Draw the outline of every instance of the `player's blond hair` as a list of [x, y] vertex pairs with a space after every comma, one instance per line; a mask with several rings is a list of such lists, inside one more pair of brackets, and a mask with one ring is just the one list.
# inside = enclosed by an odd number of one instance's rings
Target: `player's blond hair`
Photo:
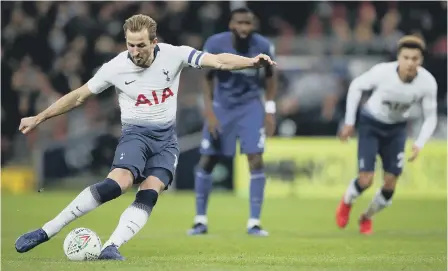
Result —
[[126, 20], [123, 26], [124, 33], [126, 34], [128, 30], [131, 32], [137, 32], [141, 31], [145, 29], [148, 31], [149, 39], [152, 41], [155, 37], [156, 39], [157, 24], [155, 20], [150, 17], [146, 15], [138, 14], [139, 15], [134, 15]]
[[421, 37], [414, 35], [409, 35], [402, 37], [398, 42], [398, 50], [402, 49], [403, 48], [408, 48], [419, 49], [423, 52], [422, 53], [426, 50], [426, 46], [425, 42]]

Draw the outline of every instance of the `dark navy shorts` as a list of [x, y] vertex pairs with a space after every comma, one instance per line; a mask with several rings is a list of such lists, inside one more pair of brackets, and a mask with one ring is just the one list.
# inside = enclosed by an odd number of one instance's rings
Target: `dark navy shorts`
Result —
[[203, 129], [203, 138], [201, 144], [200, 153], [204, 155], [212, 155], [235, 156], [237, 138], [239, 140], [241, 153], [248, 154], [264, 153], [265, 140], [266, 136], [264, 126], [265, 112], [263, 102], [257, 98], [245, 104], [229, 109], [223, 108], [218, 105], [214, 105], [214, 112], [220, 124], [221, 131], [218, 134], [218, 138], [214, 139], [208, 130], [208, 124], [205, 122]]
[[165, 185], [165, 190], [170, 185], [174, 177], [179, 155], [179, 150], [177, 138], [174, 127], [156, 131], [152, 130], [151, 128], [133, 125], [124, 125], [122, 135], [117, 146], [111, 170], [118, 168], [122, 168], [130, 170], [134, 177], [134, 183], [138, 184], [142, 182], [150, 176], [158, 177]]
[[363, 110], [360, 115], [359, 123], [358, 150], [358, 166], [359, 172], [375, 172], [375, 164], [377, 155], [379, 155], [382, 161], [384, 171], [397, 176], [401, 175], [405, 157], [404, 151], [407, 137], [406, 128], [406, 123], [388, 124], [382, 123], [375, 119], [368, 113]]

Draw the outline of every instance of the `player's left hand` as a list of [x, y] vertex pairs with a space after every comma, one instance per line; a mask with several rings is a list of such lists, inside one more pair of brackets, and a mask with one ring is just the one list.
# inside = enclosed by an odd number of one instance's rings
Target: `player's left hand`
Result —
[[417, 158], [420, 151], [420, 148], [414, 145], [413, 145], [412, 149], [412, 153], [408, 160], [410, 162], [414, 161]]
[[275, 132], [276, 124], [275, 115], [273, 114], [266, 114], [265, 117], [265, 127], [266, 135], [269, 137], [273, 136]]
[[22, 118], [19, 126], [19, 130], [24, 134], [27, 134], [39, 125], [38, 119], [37, 116], [33, 116], [31, 117]]
[[260, 54], [253, 58], [252, 57], [253, 64], [255, 68], [260, 68], [266, 66], [278, 65], [277, 64], [277, 63], [271, 59], [268, 55], [262, 54]]
[[354, 126], [352, 125], [344, 125], [344, 126], [340, 132], [339, 135], [340, 140], [343, 142], [347, 142], [350, 137], [353, 136], [354, 132]]

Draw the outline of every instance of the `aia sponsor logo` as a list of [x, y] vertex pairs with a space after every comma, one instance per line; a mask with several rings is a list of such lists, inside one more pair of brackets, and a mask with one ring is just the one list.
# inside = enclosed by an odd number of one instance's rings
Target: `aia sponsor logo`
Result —
[[145, 94], [139, 94], [136, 101], [135, 106], [145, 105], [145, 104], [149, 106], [156, 105], [162, 103], [163, 103], [170, 97], [175, 96], [170, 88], [165, 88], [162, 93], [163, 94], [158, 96], [156, 91], [152, 91], [151, 95], [146, 96]]

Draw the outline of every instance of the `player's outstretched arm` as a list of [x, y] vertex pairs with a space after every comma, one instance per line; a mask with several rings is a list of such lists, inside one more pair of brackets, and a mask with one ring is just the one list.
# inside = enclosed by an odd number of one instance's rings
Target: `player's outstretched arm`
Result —
[[356, 115], [360, 100], [362, 96], [362, 92], [373, 89], [377, 83], [378, 75], [381, 70], [381, 64], [378, 64], [369, 70], [353, 80], [350, 85], [347, 96], [346, 103], [345, 123], [344, 127], [339, 135], [342, 141], [345, 141], [354, 134], [354, 125], [356, 121]]
[[62, 97], [45, 110], [36, 116], [25, 118], [22, 119], [20, 124], [19, 129], [23, 134], [27, 134], [41, 123], [46, 120], [65, 113], [83, 104], [91, 95], [100, 93], [112, 85], [110, 82], [109, 78], [113, 77], [112, 69], [115, 67], [113, 64], [105, 63], [88, 82], [79, 88], [72, 91]]
[[271, 66], [277, 64], [267, 55], [261, 54], [253, 58], [249, 58], [236, 55], [228, 53], [215, 54], [205, 53], [202, 59], [201, 66], [205, 68], [208, 68], [224, 70], [239, 70], [249, 68], [260, 68], [266, 66]]
[[264, 69], [266, 69], [265, 88], [266, 88], [265, 95], [265, 132], [269, 137], [274, 135], [276, 127], [276, 118], [275, 120], [276, 106], [275, 101], [277, 90], [277, 83], [278, 78], [276, 69], [270, 65]]
[[434, 108], [425, 108], [423, 109], [424, 113], [424, 121], [421, 130], [417, 139], [415, 143], [415, 145], [421, 149], [431, 137], [437, 125], [437, 113], [436, 106], [432, 107]]
[[214, 70], [209, 70], [206, 75], [203, 81], [204, 86], [203, 87], [204, 112], [207, 123], [207, 127], [212, 136], [216, 139], [218, 136], [218, 132], [220, 129], [219, 125], [219, 121], [216, 116], [214, 112], [213, 105], [213, 99], [214, 77]]
[[377, 65], [353, 80], [350, 85], [347, 96], [346, 104], [345, 125], [354, 125], [356, 120], [356, 114], [359, 103], [362, 96], [362, 92], [365, 91], [372, 90], [377, 83], [379, 70], [380, 65]]
[[22, 119], [20, 124], [19, 129], [23, 134], [26, 134], [32, 130], [40, 124], [46, 120], [65, 113], [79, 106], [85, 102], [87, 98], [93, 94], [88, 88], [86, 84], [79, 88], [65, 95], [59, 99], [45, 110], [36, 116], [28, 117]]
[[432, 85], [431, 90], [427, 92], [427, 94], [423, 97], [422, 102], [422, 107], [423, 111], [424, 119], [420, 132], [414, 144], [412, 154], [408, 161], [412, 161], [416, 159], [419, 152], [431, 137], [437, 125], [437, 84], [434, 78], [434, 82], [430, 85]]

